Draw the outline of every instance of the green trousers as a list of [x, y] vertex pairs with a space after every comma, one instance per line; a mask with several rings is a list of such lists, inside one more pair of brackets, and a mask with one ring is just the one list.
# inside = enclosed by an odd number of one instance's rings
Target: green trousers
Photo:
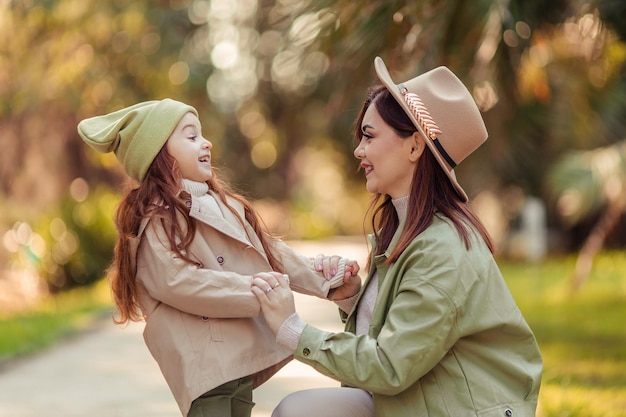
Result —
[[253, 387], [252, 378], [249, 376], [226, 383], [211, 390], [196, 399], [192, 402], [190, 410], [187, 417], [250, 417], [254, 404], [252, 400]]

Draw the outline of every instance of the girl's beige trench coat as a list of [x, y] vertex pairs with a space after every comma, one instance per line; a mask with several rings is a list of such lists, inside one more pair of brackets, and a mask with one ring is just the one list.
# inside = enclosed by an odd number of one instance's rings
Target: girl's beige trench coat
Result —
[[[291, 353], [277, 345], [274, 336], [261, 314], [260, 305], [251, 290], [252, 274], [272, 271], [260, 242], [249, 224], [244, 229], [227, 207], [215, 196], [222, 214], [218, 213], [200, 198], [192, 196], [190, 214], [197, 222], [197, 233], [188, 251], [202, 266], [191, 265], [174, 256], [168, 249], [167, 241], [159, 222], [145, 222], [135, 241], [137, 277], [140, 303], [147, 322], [143, 334], [147, 347], [158, 364], [183, 416], [187, 416], [192, 400], [222, 384], [244, 376], [253, 375], [255, 387], [259, 386], [291, 359]], [[293, 290], [323, 298], [327, 297], [331, 282], [315, 271], [311, 259], [295, 253], [285, 243], [278, 242], [274, 249], [283, 264]], [[228, 201], [244, 218], [243, 206], [234, 200]]]

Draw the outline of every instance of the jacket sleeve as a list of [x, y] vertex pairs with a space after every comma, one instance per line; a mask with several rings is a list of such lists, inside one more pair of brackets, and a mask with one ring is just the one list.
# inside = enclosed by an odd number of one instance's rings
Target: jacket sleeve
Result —
[[[356, 335], [350, 332], [330, 333], [307, 325], [299, 340], [295, 355], [297, 359], [312, 366], [320, 372], [345, 384], [385, 395], [394, 395], [405, 390], [433, 368], [447, 353], [458, 337], [456, 326], [457, 309], [449, 296], [431, 283], [441, 276], [460, 273], [452, 267], [445, 266], [424, 268], [418, 265], [419, 255], [407, 261], [402, 270], [399, 285], [390, 295], [388, 310], [380, 319], [374, 318], [369, 331], [377, 338], [366, 335]], [[435, 262], [430, 252], [428, 264]], [[395, 279], [388, 275], [385, 279]]]
[[145, 288], [147, 292], [156, 302], [154, 306], [141, 306], [149, 309], [148, 315], [159, 301], [186, 313], [215, 318], [231, 318], [254, 317], [260, 315], [260, 304], [251, 289], [252, 275], [243, 275], [229, 271], [221, 271], [203, 268], [188, 263], [176, 256], [164, 243], [164, 236], [160, 237], [155, 227], [149, 224], [144, 233], [139, 250], [140, 255], [137, 261], [137, 278]]
[[325, 279], [322, 272], [316, 272], [314, 264], [314, 259], [295, 252], [288, 245], [281, 241], [276, 241], [274, 247], [282, 263], [286, 273], [290, 279], [290, 287], [293, 291], [326, 299], [331, 288], [335, 288], [343, 284], [343, 277], [346, 263], [346, 259], [341, 258], [336, 274], [329, 280]]

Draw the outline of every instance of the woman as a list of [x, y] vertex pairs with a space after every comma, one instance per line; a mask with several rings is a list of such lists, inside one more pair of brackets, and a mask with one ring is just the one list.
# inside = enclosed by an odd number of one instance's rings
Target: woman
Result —
[[[374, 194], [371, 245], [368, 276], [360, 290], [358, 283], [352, 284], [353, 296], [339, 301], [345, 320], [345, 333], [329, 333], [304, 323], [295, 312], [292, 295], [280, 276], [260, 273], [252, 283], [269, 327], [277, 334], [278, 344], [291, 350], [297, 359], [342, 382], [342, 387], [296, 392], [285, 398], [274, 411], [274, 416], [463, 416], [535, 416], [542, 369], [541, 356], [533, 334], [515, 303], [492, 256], [493, 246], [488, 233], [467, 204], [467, 195], [457, 181], [453, 168], [487, 140], [487, 133], [478, 109], [468, 91], [456, 76], [445, 67], [440, 67], [398, 85], [393, 82], [382, 60], [376, 57], [375, 68], [382, 85], [370, 90], [355, 125], [355, 134], [358, 144], [354, 152], [366, 176], [367, 190]], [[282, 285], [269, 293], [265, 291], [275, 278]]]

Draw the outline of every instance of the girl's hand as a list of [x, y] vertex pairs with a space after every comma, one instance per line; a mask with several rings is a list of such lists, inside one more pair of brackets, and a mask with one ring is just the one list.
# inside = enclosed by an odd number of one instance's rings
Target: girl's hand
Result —
[[277, 334], [280, 327], [284, 321], [295, 312], [295, 304], [293, 294], [289, 286], [289, 281], [288, 276], [275, 272], [254, 274], [252, 284], [252, 291], [256, 296], [259, 301], [265, 319], [273, 333]]

